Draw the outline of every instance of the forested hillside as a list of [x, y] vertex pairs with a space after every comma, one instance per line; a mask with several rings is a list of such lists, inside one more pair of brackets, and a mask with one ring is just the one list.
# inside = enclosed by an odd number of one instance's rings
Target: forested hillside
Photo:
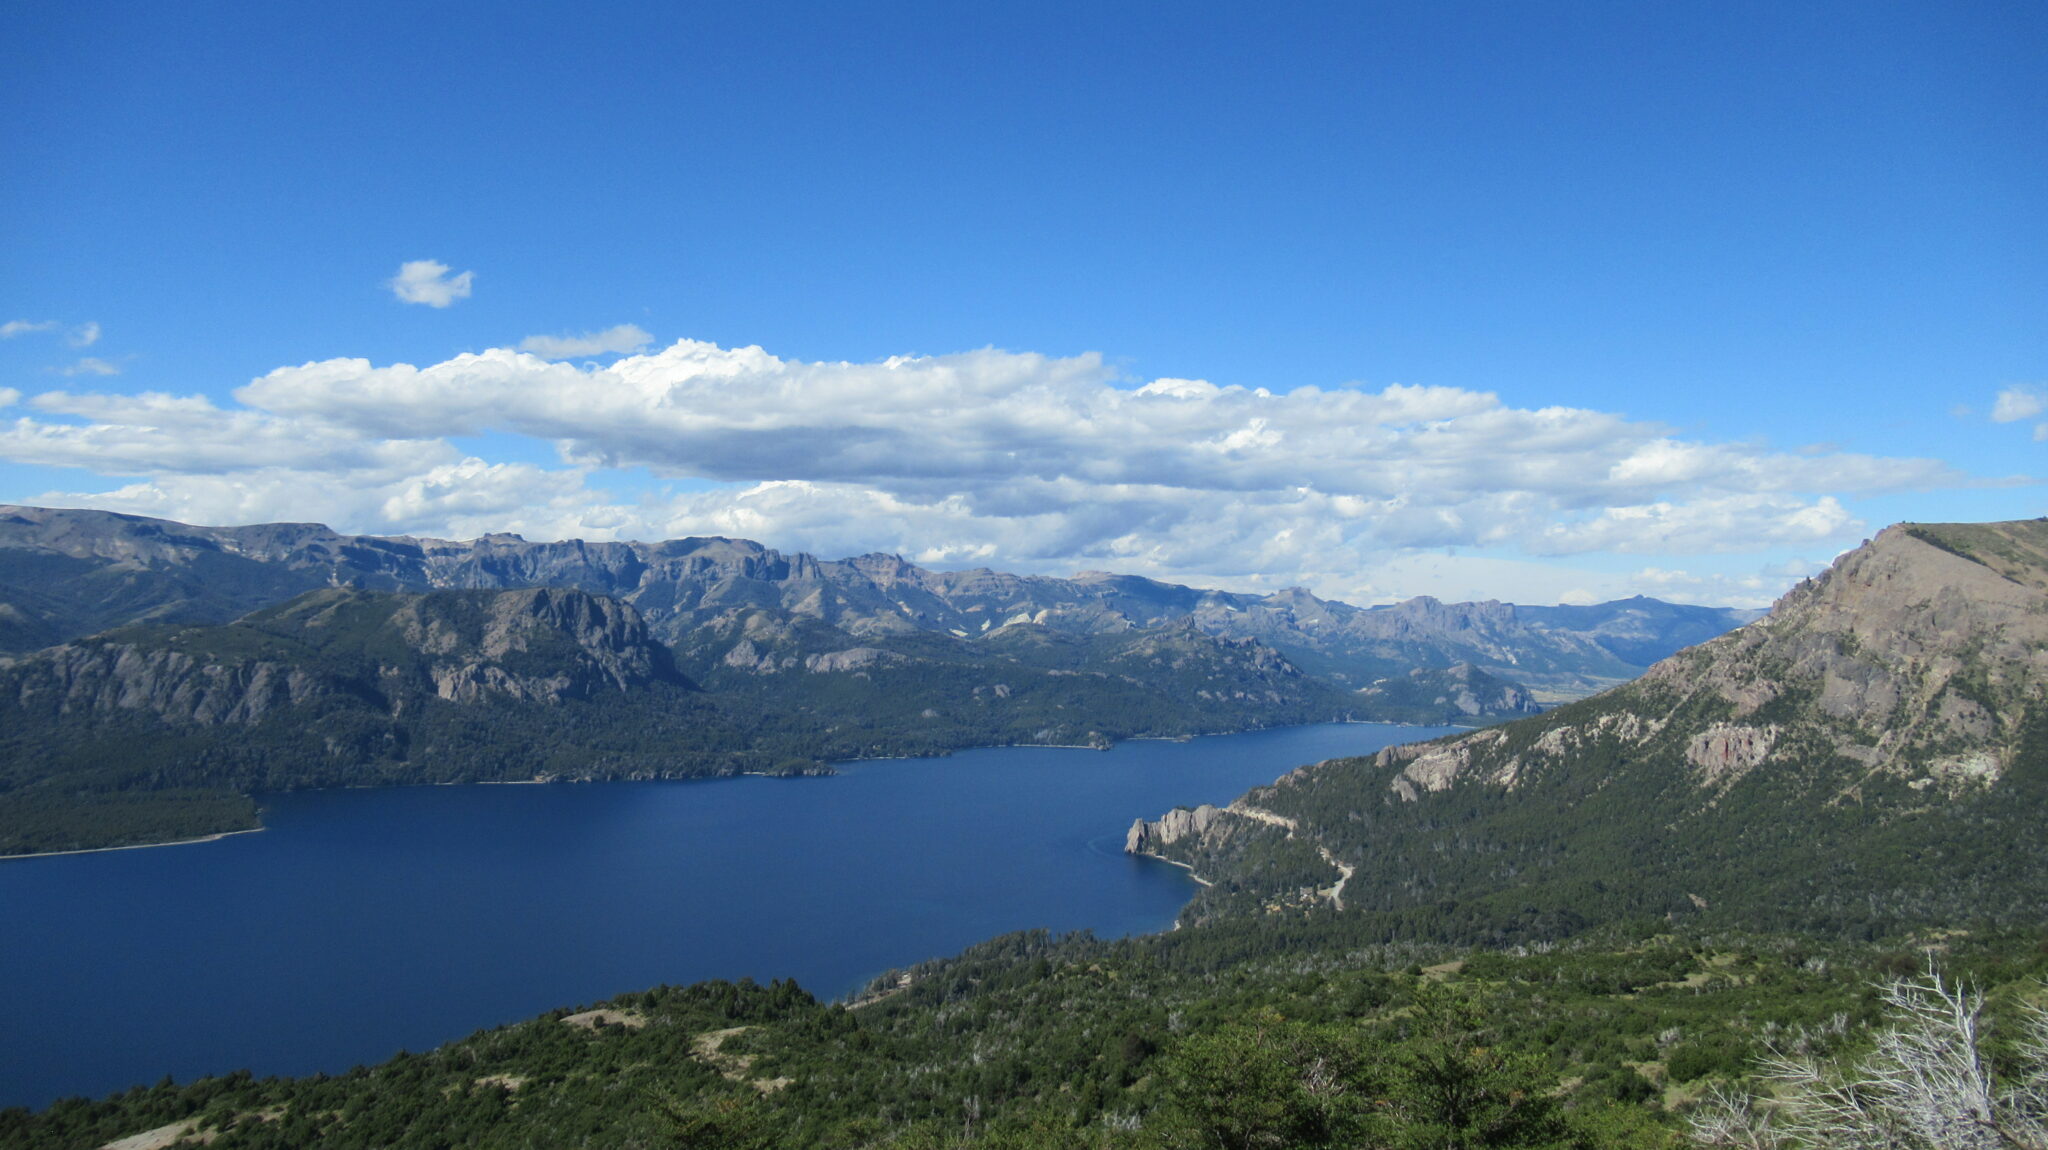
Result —
[[576, 590], [387, 592], [324, 588], [224, 625], [131, 625], [0, 665], [0, 854], [165, 841], [254, 827], [252, 794], [309, 787], [492, 781], [638, 779], [757, 773], [823, 773], [832, 760], [939, 753], [984, 744], [1108, 746], [1112, 741], [1407, 714], [1416, 700], [1383, 705], [1304, 675], [1277, 653], [1248, 641], [1219, 640], [1185, 625], [1081, 637], [1018, 623], [971, 644], [950, 636], [916, 635], [888, 649], [857, 647], [806, 656], [786, 620], [747, 618], [734, 648], [749, 654], [703, 663], [695, 681], [631, 606]]
[[2041, 656], [2048, 635], [2047, 522], [1893, 528], [1785, 597], [1770, 618], [1670, 658], [1630, 685], [1529, 719], [1465, 735], [1302, 768], [1188, 832], [1149, 845], [1215, 881], [1188, 912], [1195, 920], [1322, 901], [1344, 872], [1343, 915], [1360, 921], [1357, 937], [1425, 937], [1507, 944], [1559, 937], [1631, 916], [1877, 937], [1927, 923], [2038, 922], [2048, 915], [2048, 672]]
[[1872, 984], [1922, 972], [1931, 945], [1950, 976], [1990, 992], [1993, 1022], [2015, 1022], [2048, 966], [2041, 930], [1917, 936], [1877, 945], [1739, 933], [1667, 931], [1650, 922], [1535, 951], [1466, 950], [1422, 943], [1359, 947], [1325, 933], [1327, 915], [1298, 919], [1283, 948], [1254, 920], [1117, 942], [1018, 934], [884, 978], [863, 1002], [825, 1005], [791, 983], [664, 986], [545, 1016], [347, 1074], [290, 1080], [225, 1077], [138, 1089], [101, 1101], [69, 1100], [40, 1113], [0, 1111], [0, 1143], [25, 1150], [96, 1147], [140, 1132], [165, 1131], [220, 1147], [393, 1146], [1186, 1148], [1228, 1146], [1428, 1148], [1449, 1146], [1647, 1148], [1685, 1145], [1685, 1115], [1714, 1090], [1742, 1081], [1773, 1048], [1819, 1057], [1862, 1055], [1889, 1017]]

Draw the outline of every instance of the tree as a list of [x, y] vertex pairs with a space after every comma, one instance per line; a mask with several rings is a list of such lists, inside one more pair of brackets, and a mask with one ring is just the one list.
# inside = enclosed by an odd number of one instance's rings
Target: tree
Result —
[[775, 1143], [767, 1130], [758, 1100], [739, 1095], [723, 1095], [707, 1098], [686, 1098], [664, 1088], [648, 1092], [653, 1115], [679, 1150], [766, 1150]]
[[1476, 1150], [1483, 1147], [1539, 1147], [1567, 1145], [1571, 1135], [1553, 1093], [1555, 1083], [1534, 1057], [1504, 1049], [1488, 1032], [1480, 1005], [1466, 994], [1428, 983], [1418, 990], [1412, 1036], [1396, 1050], [1392, 1059], [1389, 1144], [1407, 1150]]
[[2002, 1083], [1994, 1075], [1985, 1054], [1982, 1029], [1983, 994], [1946, 983], [1931, 965], [1922, 979], [1890, 981], [1879, 989], [1892, 1014], [1869, 1055], [1848, 1066], [1777, 1050], [1764, 1059], [1762, 1076], [1775, 1096], [1766, 1100], [1717, 1091], [1691, 1118], [1692, 1138], [1702, 1146], [1759, 1150], [2048, 1150], [2048, 1011], [2032, 1005], [2021, 1009], [2013, 1070]]
[[1163, 1070], [1168, 1104], [1165, 1120], [1168, 1144], [1193, 1150], [1292, 1150], [1348, 1144], [1371, 1103], [1358, 1086], [1366, 1076], [1356, 1035], [1266, 1017], [1188, 1039], [1176, 1049]]

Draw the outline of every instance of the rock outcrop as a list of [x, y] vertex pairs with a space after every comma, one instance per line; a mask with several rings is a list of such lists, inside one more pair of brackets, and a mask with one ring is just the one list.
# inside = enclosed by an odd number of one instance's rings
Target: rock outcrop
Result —
[[1447, 668], [1419, 668], [1404, 676], [1380, 680], [1358, 691], [1360, 696], [1375, 701], [1385, 713], [1398, 710], [1402, 719], [1421, 724], [1468, 723], [1475, 719], [1537, 714], [1544, 709], [1526, 689], [1485, 672], [1466, 662]]
[[1157, 854], [1163, 848], [1185, 839], [1199, 836], [1210, 829], [1224, 814], [1214, 805], [1204, 804], [1194, 808], [1176, 808], [1166, 813], [1158, 820], [1149, 822], [1141, 818], [1134, 821], [1126, 836], [1125, 851], [1131, 854]]
[[312, 592], [224, 627], [137, 626], [52, 648], [0, 671], [0, 690], [14, 705], [66, 714], [130, 711], [197, 726], [262, 722], [293, 708], [331, 702], [394, 713], [422, 695], [464, 705], [495, 699], [544, 704], [630, 691], [658, 682], [688, 685], [631, 607], [580, 592], [555, 589], [411, 594], [330, 589]]

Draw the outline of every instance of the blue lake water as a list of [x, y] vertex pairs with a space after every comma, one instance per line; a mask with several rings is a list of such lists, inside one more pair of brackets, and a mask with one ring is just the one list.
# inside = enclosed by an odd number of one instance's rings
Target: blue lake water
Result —
[[41, 1106], [63, 1095], [98, 1096], [170, 1074], [180, 1081], [246, 1067], [261, 1075], [341, 1071], [540, 1013], [662, 983], [792, 977], [821, 998], [846, 995], [872, 976], [1021, 928], [1090, 929], [1106, 937], [1167, 929], [1194, 888], [1182, 870], [1120, 853], [1128, 824], [1180, 804], [1223, 803], [1299, 764], [1442, 734], [1445, 728], [1323, 724], [1177, 742], [1130, 742], [1105, 752], [1035, 748], [981, 749], [944, 758], [848, 764], [837, 777], [576, 785], [431, 787], [303, 792], [263, 800], [265, 831], [201, 844], [0, 862], [0, 1106]]

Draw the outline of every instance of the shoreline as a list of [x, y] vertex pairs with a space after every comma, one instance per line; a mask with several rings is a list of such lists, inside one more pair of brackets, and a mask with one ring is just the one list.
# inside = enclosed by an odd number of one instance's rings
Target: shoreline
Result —
[[[1124, 852], [1135, 858], [1149, 859], [1164, 863], [1184, 870], [1192, 880], [1204, 887], [1213, 887], [1215, 883], [1200, 876], [1190, 864], [1171, 859], [1161, 855], [1149, 852]], [[1176, 930], [1178, 925], [1176, 921]]]
[[[823, 773], [746, 771], [645, 779], [571, 779], [553, 778], [454, 780], [414, 783], [346, 783], [333, 787], [305, 788], [309, 790], [374, 790], [397, 786], [438, 786], [541, 785], [568, 782], [700, 781], [748, 777], [793, 778], [831, 777], [839, 773], [835, 768], [885, 762], [950, 758], [960, 752], [1002, 749], [1064, 749], [1108, 752], [1125, 743], [1146, 742], [1182, 743], [1200, 739], [1321, 725], [1430, 726], [1382, 720], [1330, 719], [1312, 722], [1249, 726], [1237, 730], [1194, 732], [1178, 735], [1136, 735], [1099, 744], [1053, 744], [1031, 743], [986, 744], [947, 749], [924, 755], [886, 755], [827, 761]], [[210, 843], [235, 835], [255, 833], [266, 828], [258, 827], [171, 841], [0, 856], [0, 864], [12, 859], [40, 858]], [[1199, 884], [1212, 885], [1183, 864], [1162, 858], [1158, 860], [1187, 869]]]
[[[1189, 903], [1199, 891], [1215, 886], [1214, 882], [1201, 875], [1191, 864], [1147, 852], [1135, 852], [1127, 856], [1162, 862], [1182, 870], [1196, 884], [1197, 892], [1183, 892], [1161, 901], [1170, 902], [1172, 909], [1163, 908], [1169, 921], [1163, 925], [1153, 924], [1131, 932], [1132, 936], [1150, 935], [1154, 937], [1168, 937], [1187, 928], [1188, 923], [1182, 919], [1187, 912]], [[188, 845], [216, 841], [237, 834], [246, 834], [273, 828], [258, 826], [158, 843], [140, 843], [111, 847], [39, 852], [33, 855], [6, 856], [11, 857], [47, 857], [74, 854], [98, 853], [102, 850], [131, 850], [154, 846]], [[1166, 743], [1192, 742], [1197, 739], [1204, 740], [1227, 737], [1234, 734], [1285, 731], [1291, 729], [1325, 728], [1334, 731], [1352, 726], [1365, 726], [1369, 728], [1380, 728], [1406, 725], [1336, 721], [1328, 721], [1323, 723], [1301, 724], [1287, 724], [1280, 727], [1268, 727], [1252, 728], [1245, 732], [1208, 732], [1185, 739], [1171, 738], [1157, 740]], [[850, 1008], [863, 1008], [879, 1004], [901, 992], [883, 994], [864, 999], [862, 992], [873, 979], [869, 978], [836, 994], [823, 987], [813, 991], [820, 1001], [841, 1003]], [[464, 783], [450, 781], [425, 785], [456, 786], [539, 786], [545, 781], [560, 780], [522, 779], [502, 779], [476, 780]], [[966, 948], [954, 947], [933, 948], [932, 959], [940, 960], [956, 958], [962, 951], [987, 940], [980, 937]], [[713, 782], [736, 776], [704, 776], [694, 779], [616, 780], [649, 783], [672, 783], [684, 781]], [[1045, 744], [1007, 744], [1005, 749], [1039, 749], [1049, 751], [1053, 749], [1095, 749], [1088, 747], [1056, 747]], [[1096, 844], [1097, 848], [1108, 847], [1099, 854], [1113, 856], [1121, 845], [1122, 834]], [[337, 790], [376, 790], [393, 789], [392, 784], [331, 788]], [[1298, 761], [1294, 758], [1282, 759], [1276, 758], [1272, 770], [1276, 772], [1286, 769], [1279, 763]], [[894, 761], [913, 761], [917, 758], [940, 757], [936, 756], [894, 757]], [[1304, 750], [1300, 758], [1314, 758], [1319, 752]], [[764, 773], [740, 772], [739, 777], [761, 777]], [[451, 1042], [459, 1040], [460, 1034], [446, 1040]], [[1315, 741], [1321, 742], [1325, 737], [1319, 735]], [[217, 1074], [203, 1074], [199, 1077], [217, 1076]], [[889, 760], [868, 760], [868, 762], [880, 762]], [[1120, 740], [1134, 743], [1139, 740]], [[996, 745], [986, 749], [999, 749]]]
[[202, 844], [216, 842], [229, 837], [258, 833], [268, 829], [262, 826], [251, 828], [221, 832], [199, 837], [154, 843], [143, 843], [115, 846], [29, 853], [0, 855], [0, 864], [15, 860], [68, 856]]

